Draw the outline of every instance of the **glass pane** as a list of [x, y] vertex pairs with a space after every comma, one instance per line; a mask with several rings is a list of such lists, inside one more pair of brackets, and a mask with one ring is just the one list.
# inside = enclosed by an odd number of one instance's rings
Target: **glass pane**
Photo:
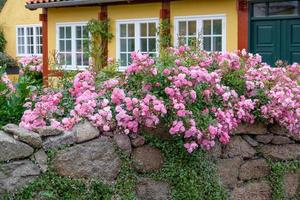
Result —
[[41, 35], [42, 34], [41, 31], [41, 27], [36, 27], [36, 33], [37, 35]]
[[76, 40], [76, 51], [79, 52], [83, 51], [82, 45], [82, 41], [80, 40]]
[[126, 37], [126, 24], [121, 24], [120, 27], [120, 36], [122, 37]]
[[83, 56], [83, 65], [85, 66], [89, 66], [89, 54], [87, 53], [86, 52]]
[[288, 1], [284, 2], [270, 2], [269, 7], [269, 15], [297, 15], [298, 1]]
[[217, 34], [221, 35], [222, 33], [222, 20], [213, 20], [213, 34]]
[[187, 44], [186, 43], [186, 37], [179, 37], [179, 41], [177, 42], [179, 42], [179, 46]]
[[222, 51], [222, 37], [214, 37], [213, 40], [213, 50], [216, 51]]
[[156, 36], [156, 31], [157, 33], [156, 27], [156, 23], [149, 23], [149, 36]]
[[71, 40], [67, 40], [66, 43], [66, 52], [71, 52], [72, 46], [71, 48], [72, 44], [71, 46]]
[[61, 65], [65, 65], [65, 54], [59, 54], [59, 62]]
[[83, 32], [83, 38], [88, 38], [89, 36], [89, 35], [88, 31], [87, 26], [82, 26]]
[[71, 38], [71, 27], [66, 27], [66, 38]]
[[185, 36], [186, 34], [186, 22], [179, 22], [179, 36]]
[[149, 52], [156, 52], [156, 39], [154, 38], [150, 39], [149, 40]]
[[211, 20], [204, 20], [203, 23], [203, 34], [206, 35], [211, 35]]
[[60, 27], [59, 30], [59, 38], [65, 38], [65, 28], [64, 27]]
[[203, 50], [207, 51], [211, 51], [211, 37], [204, 37], [203, 40]]
[[65, 41], [64, 40], [60, 40], [59, 43], [59, 50], [60, 52], [64, 52], [65, 50]]
[[19, 36], [23, 36], [24, 34], [24, 28], [18, 28], [18, 34]]
[[196, 46], [197, 44], [197, 42], [196, 37], [189, 37], [188, 40], [188, 46]]
[[88, 52], [89, 50], [89, 40], [84, 40], [83, 43], [83, 50], [84, 52]]
[[121, 66], [127, 66], [127, 54], [121, 54], [120, 57], [120, 62]]
[[24, 54], [25, 52], [24, 53], [24, 49], [25, 51], [24, 46], [19, 46], [18, 49], [19, 54]]
[[32, 27], [28, 27], [27, 30], [27, 35], [33, 35], [33, 28]]
[[128, 61], [127, 65], [131, 64], [132, 63], [131, 54], [127, 54], [127, 61]]
[[196, 35], [196, 31], [197, 33], [196, 28], [196, 21], [189, 21], [188, 24], [188, 35]]
[[76, 29], [76, 38], [82, 38], [82, 31], [81, 27], [77, 26]]
[[148, 51], [147, 44], [147, 39], [141, 39], [141, 52], [147, 52]]
[[127, 40], [125, 39], [121, 39], [121, 50], [120, 48], [121, 52], [127, 52]]
[[128, 52], [131, 52], [135, 50], [135, 40], [133, 39], [128, 39]]
[[265, 3], [255, 3], [253, 6], [253, 15], [256, 17], [266, 16], [267, 10], [267, 4]]
[[27, 37], [27, 44], [29, 45], [33, 45], [33, 37]]
[[81, 53], [77, 53], [76, 56], [76, 65], [81, 66], [82, 64], [82, 54]]
[[18, 44], [24, 44], [24, 37], [18, 37]]
[[72, 65], [72, 57], [70, 53], [67, 53], [66, 56], [66, 65]]
[[128, 24], [128, 37], [135, 37], [135, 35], [134, 24]]
[[146, 37], [147, 35], [147, 23], [141, 23], [140, 25], [140, 29], [141, 37]]

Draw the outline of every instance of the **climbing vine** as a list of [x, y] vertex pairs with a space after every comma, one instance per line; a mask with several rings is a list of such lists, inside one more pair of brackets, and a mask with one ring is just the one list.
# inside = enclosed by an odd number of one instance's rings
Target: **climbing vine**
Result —
[[159, 36], [159, 40], [160, 50], [164, 50], [166, 48], [170, 46], [171, 42], [171, 38], [170, 31], [171, 25], [169, 20], [167, 19], [165, 19], [160, 22], [158, 32]]

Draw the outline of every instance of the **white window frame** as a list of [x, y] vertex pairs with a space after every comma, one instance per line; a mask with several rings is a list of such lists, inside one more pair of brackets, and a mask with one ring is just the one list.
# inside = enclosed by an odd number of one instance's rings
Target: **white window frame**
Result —
[[[42, 25], [40, 24], [29, 24], [27, 25], [16, 25], [16, 55], [19, 57], [29, 56], [33, 55], [37, 55], [41, 56], [43, 54], [39, 53], [35, 53], [37, 52], [37, 39], [36, 28], [42, 28]], [[33, 28], [33, 41], [34, 53], [32, 54], [26, 52], [28, 52], [27, 47], [28, 49], [27, 40], [27, 28]], [[18, 47], [19, 47], [18, 38], [18, 30], [19, 28], [23, 28], [24, 30], [24, 49], [25, 53], [20, 53]], [[42, 40], [41, 42], [41, 47], [43, 47]]]
[[[72, 64], [75, 63], [76, 63], [76, 28], [74, 27], [79, 26], [87, 26], [88, 22], [87, 21], [83, 21], [81, 22], [72, 22], [56, 23], [56, 49], [58, 54], [59, 52], [59, 28], [62, 27], [70, 26], [71, 28], [71, 51], [72, 65], [63, 65], [62, 68], [66, 70], [83, 70], [89, 67], [89, 65], [85, 66], [76, 66]], [[89, 36], [90, 38], [90, 35]]]
[[[119, 60], [120, 60], [121, 45], [120, 44], [120, 25], [123, 24], [134, 24], [135, 26], [135, 47], [134, 51], [139, 52], [141, 52], [141, 48], [140, 38], [141, 40], [140, 31], [140, 24], [145, 23], [156, 23], [156, 27], [158, 30], [159, 24], [159, 18], [140, 18], [138, 19], [126, 19], [116, 20], [116, 59]], [[156, 46], [156, 54], [159, 55], [158, 42], [158, 33], [156, 33], [156, 39], [157, 37]], [[119, 71], [125, 71], [127, 67], [128, 66], [119, 66]]]
[[[176, 48], [179, 44], [179, 22], [182, 21], [196, 21], [196, 37], [198, 41], [199, 39], [199, 33], [202, 33], [203, 27], [203, 21], [206, 20], [222, 20], [222, 52], [226, 52], [227, 28], [226, 15], [224, 14], [217, 14], [215, 15], [203, 15], [183, 16], [175, 16], [174, 19], [174, 45]], [[200, 47], [202, 50], [203, 48], [203, 42]], [[214, 35], [215, 34], [211, 34], [212, 38]]]

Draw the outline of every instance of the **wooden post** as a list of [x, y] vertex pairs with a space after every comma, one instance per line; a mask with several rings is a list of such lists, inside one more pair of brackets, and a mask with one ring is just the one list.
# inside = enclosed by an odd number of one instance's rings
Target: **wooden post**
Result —
[[43, 57], [42, 55], [43, 65], [43, 85], [47, 87], [48, 85], [49, 66], [48, 59], [48, 11], [45, 7], [42, 14], [40, 14], [39, 18], [42, 23], [42, 49]]
[[[160, 17], [161, 21], [165, 21], [166, 20], [170, 26], [171, 19], [169, 18], [171, 18], [170, 13], [170, 0], [162, 0], [162, 7], [160, 11]], [[171, 35], [170, 31], [170, 27], [166, 30], [165, 30], [159, 34], [161, 34], [161, 37], [165, 36], [169, 36]], [[169, 44], [171, 43], [168, 44], [162, 47], [164, 47], [165, 48], [171, 45]]]
[[238, 48], [239, 50], [244, 49], [248, 50], [248, 23], [249, 25], [248, 16], [248, 1], [246, 0], [237, 0], [237, 4], [238, 20]]
[[[101, 45], [103, 49], [102, 55], [104, 59], [103, 65], [102, 67], [106, 66], [107, 65], [108, 53], [108, 40], [105, 38], [104, 40], [102, 37], [101, 41], [102, 39]], [[98, 15], [98, 20], [103, 21], [107, 21], [108, 19], [107, 5], [101, 5], [101, 10]], [[110, 30], [106, 30], [107, 32]]]

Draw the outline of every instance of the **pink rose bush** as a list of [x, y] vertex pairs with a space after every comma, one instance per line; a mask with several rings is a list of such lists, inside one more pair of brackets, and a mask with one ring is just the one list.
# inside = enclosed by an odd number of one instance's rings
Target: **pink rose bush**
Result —
[[[297, 63], [285, 68], [273, 68], [262, 62], [262, 57], [248, 53], [245, 50], [233, 53], [211, 53], [192, 50], [188, 47], [182, 47], [169, 49], [168, 56], [155, 60], [148, 55], [132, 52], [132, 63], [122, 75], [106, 80], [96, 84], [96, 74], [90, 71], [84, 71], [76, 75], [73, 81], [72, 86], [68, 91], [60, 91], [46, 90], [43, 95], [35, 99], [24, 114], [20, 126], [30, 129], [48, 125], [67, 130], [72, 128], [75, 124], [83, 120], [88, 120], [102, 132], [111, 131], [117, 131], [126, 134], [138, 134], [142, 127], [154, 127], [160, 123], [168, 124], [170, 134], [181, 136], [184, 141], [184, 146], [190, 154], [198, 148], [211, 149], [217, 140], [223, 143], [228, 143], [232, 133], [240, 123], [254, 123], [257, 118], [262, 119], [270, 123], [277, 123], [286, 128], [292, 133], [300, 137], [300, 88], [299, 83], [300, 67]], [[71, 108], [67, 110], [64, 102], [67, 98], [69, 102]]]
[[31, 56], [25, 56], [19, 59], [18, 63], [21, 65], [20, 73], [22, 74], [26, 72], [42, 72], [42, 58], [41, 56], [33, 55]]

